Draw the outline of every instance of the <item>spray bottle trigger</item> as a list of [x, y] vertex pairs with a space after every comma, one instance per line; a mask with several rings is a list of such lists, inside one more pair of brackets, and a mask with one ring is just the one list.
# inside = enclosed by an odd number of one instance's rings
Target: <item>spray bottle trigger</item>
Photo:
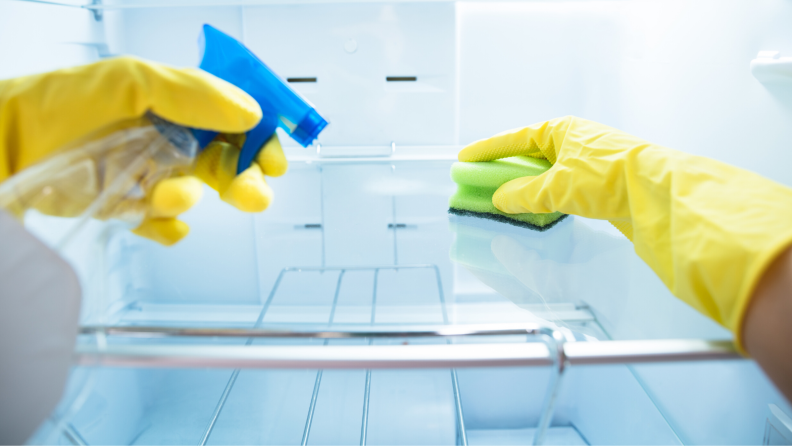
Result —
[[237, 174], [244, 172], [252, 163], [264, 145], [272, 136], [275, 132], [277, 127], [277, 117], [270, 115], [264, 115], [259, 123], [255, 128], [248, 132], [243, 146], [241, 149], [237, 167]]
[[204, 149], [208, 144], [214, 140], [218, 133], [213, 131], [192, 128], [191, 130], [193, 135], [198, 143], [199, 151]]

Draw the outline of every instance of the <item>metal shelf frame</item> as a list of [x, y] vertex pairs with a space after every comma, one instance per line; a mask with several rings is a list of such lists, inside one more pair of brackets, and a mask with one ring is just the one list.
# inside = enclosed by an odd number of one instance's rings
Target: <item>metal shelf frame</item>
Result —
[[[450, 368], [459, 445], [467, 445], [463, 412], [456, 369], [468, 367], [538, 366], [554, 368], [547, 390], [533, 444], [541, 444], [552, 421], [557, 394], [566, 369], [570, 366], [724, 360], [741, 358], [731, 341], [672, 340], [565, 342], [561, 332], [532, 325], [518, 326], [450, 326], [407, 328], [401, 330], [301, 331], [254, 329], [225, 329], [137, 327], [84, 327], [82, 333], [104, 336], [167, 337], [246, 337], [250, 339], [296, 338], [325, 339], [325, 345], [289, 346], [254, 345], [235, 346], [217, 345], [80, 345], [76, 352], [76, 363], [83, 366], [222, 368], [235, 368], [218, 403], [201, 443], [206, 444], [241, 369], [318, 369], [301, 444], [307, 445], [322, 376], [323, 369], [363, 369], [367, 370], [360, 445], [366, 445], [370, 388], [373, 369], [389, 369]], [[505, 335], [527, 335], [543, 342], [480, 344], [390, 345], [371, 345], [375, 338], [461, 338]], [[369, 345], [326, 345], [329, 339], [369, 338]]]
[[[540, 366], [554, 368], [546, 392], [533, 444], [541, 444], [552, 422], [557, 394], [568, 366], [721, 360], [741, 358], [731, 341], [683, 340], [659, 340], [566, 342], [562, 331], [534, 324], [450, 325], [439, 269], [434, 265], [389, 265], [391, 266], [285, 268], [280, 272], [252, 328], [225, 328], [146, 326], [83, 326], [80, 330], [81, 340], [75, 351], [75, 364], [87, 367], [234, 368], [202, 437], [200, 445], [206, 445], [242, 369], [316, 369], [317, 373], [304, 427], [301, 444], [308, 445], [324, 369], [351, 369], [366, 370], [366, 376], [361, 424], [360, 445], [366, 445], [372, 369], [450, 368], [458, 444], [467, 446], [467, 436], [456, 369], [468, 367]], [[375, 322], [377, 303], [377, 284], [380, 270], [419, 269], [434, 269], [444, 324], [379, 326]], [[328, 322], [310, 327], [261, 326], [286, 273], [335, 271], [339, 273]], [[372, 271], [374, 276], [371, 304], [370, 326], [341, 328], [334, 323], [342, 282], [347, 271]], [[131, 338], [173, 340], [195, 339], [196, 343], [115, 344], [112, 338]], [[324, 341], [310, 345], [252, 345], [256, 340], [301, 339]], [[437, 339], [435, 344], [380, 345], [373, 342], [378, 339], [412, 339]], [[465, 343], [466, 339], [510, 335], [517, 342]], [[218, 338], [246, 339], [245, 345], [218, 345], [210, 340]], [[329, 344], [330, 340], [367, 339], [366, 345]]]
[[[281, 346], [261, 345], [239, 346], [205, 344], [201, 345], [113, 345], [79, 344], [75, 351], [75, 363], [85, 366], [188, 368], [235, 368], [382, 369], [405, 368], [537, 366], [549, 366], [558, 355], [567, 366], [657, 363], [742, 359], [731, 341], [714, 341], [695, 339], [667, 339], [657, 340], [581, 342], [564, 342], [556, 352], [541, 343], [444, 344], [430, 345], [299, 345]], [[368, 333], [370, 338], [450, 337], [515, 335], [513, 330], [495, 329], [490, 332], [474, 332], [468, 335], [439, 331], [432, 335], [420, 330], [412, 334], [406, 330], [390, 333], [381, 331], [327, 332], [300, 332], [272, 331], [273, 336], [264, 336], [264, 330], [243, 334], [237, 329], [230, 329], [225, 337], [286, 338], [290, 337], [323, 339], [362, 338]], [[131, 327], [123, 332], [136, 337], [149, 336], [156, 327]], [[184, 330], [203, 333], [204, 329], [173, 329], [165, 330], [169, 332]], [[117, 327], [112, 327], [111, 336], [124, 336]], [[455, 326], [462, 331], [481, 330], [462, 326]], [[214, 333], [223, 333], [224, 329], [210, 329]], [[551, 331], [531, 335], [553, 335]], [[101, 329], [93, 327], [83, 332]], [[522, 335], [531, 329], [526, 327]]]

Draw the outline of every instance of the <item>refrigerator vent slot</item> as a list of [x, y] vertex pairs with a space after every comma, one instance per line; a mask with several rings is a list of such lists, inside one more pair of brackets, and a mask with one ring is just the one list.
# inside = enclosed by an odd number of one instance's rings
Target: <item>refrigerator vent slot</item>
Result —
[[287, 78], [287, 82], [292, 83], [316, 83], [318, 78], [314, 77], [289, 77], [291, 78]]
[[294, 229], [322, 229], [322, 225], [319, 223], [308, 223], [306, 224], [300, 225], [296, 225], [295, 224]]

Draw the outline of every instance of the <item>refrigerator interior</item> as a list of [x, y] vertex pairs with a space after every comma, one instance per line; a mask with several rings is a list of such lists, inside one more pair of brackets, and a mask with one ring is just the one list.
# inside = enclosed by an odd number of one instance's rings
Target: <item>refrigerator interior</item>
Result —
[[[305, 149], [280, 135], [291, 166], [287, 175], [269, 181], [276, 194], [272, 207], [258, 216], [235, 211], [208, 188], [201, 204], [184, 215], [191, 236], [170, 249], [137, 238], [115, 223], [90, 222], [65, 250], [83, 283], [82, 325], [308, 329], [397, 329], [410, 326], [497, 323], [534, 323], [559, 329], [568, 342], [664, 339], [729, 339], [731, 334], [671, 296], [653, 272], [636, 256], [629, 241], [606, 223], [572, 216], [545, 233], [447, 214], [447, 199], [455, 188], [447, 173], [461, 146], [501, 131], [568, 114], [596, 120], [660, 144], [738, 165], [790, 186], [792, 84], [780, 69], [771, 80], [754, 77], [750, 64], [761, 50], [792, 55], [792, 5], [785, 1], [351, 2], [173, 2], [117, 1], [86, 8], [78, 1], [61, 5], [11, 0], [0, 4], [0, 78], [19, 76], [126, 54], [180, 66], [197, 66], [199, 27], [206, 22], [241, 40], [281, 77], [316, 81], [292, 83], [331, 123], [314, 146]], [[31, 442], [76, 444], [520, 444], [532, 441], [554, 371], [549, 367], [357, 370], [164, 368], [76, 366], [61, 404]], [[575, 366], [565, 371], [546, 443], [554, 444], [755, 444], [783, 441], [783, 416], [792, 409], [752, 361], [733, 360], [663, 364]], [[536, 337], [515, 335], [491, 338], [276, 339], [214, 338], [145, 339], [83, 335], [80, 342], [122, 345], [381, 345], [537, 341]], [[51, 242], [63, 234], [64, 221], [32, 214], [25, 221], [30, 230]]]

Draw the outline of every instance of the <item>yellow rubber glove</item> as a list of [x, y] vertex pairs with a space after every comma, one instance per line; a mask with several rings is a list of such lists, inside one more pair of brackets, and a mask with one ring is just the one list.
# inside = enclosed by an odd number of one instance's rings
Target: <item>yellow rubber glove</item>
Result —
[[[53, 72], [0, 81], [0, 181], [44, 159], [69, 143], [122, 121], [140, 117], [148, 111], [182, 126], [232, 133], [241, 133], [255, 126], [261, 118], [261, 109], [254, 99], [238, 88], [201, 70], [190, 68], [178, 69], [129, 57], [118, 57], [83, 66], [59, 70]], [[158, 178], [146, 193], [146, 218], [134, 232], [167, 245], [173, 244], [188, 233], [187, 225], [174, 218], [199, 201], [202, 189], [198, 180], [180, 171], [175, 178]], [[85, 205], [67, 195], [60, 200], [62, 213], [50, 212], [56, 215], [69, 215]], [[86, 172], [100, 172], [104, 175], [106, 166], [119, 164], [93, 159], [93, 166], [83, 166]], [[272, 195], [268, 188], [264, 191], [249, 191], [253, 200], [261, 201], [258, 195]], [[246, 203], [243, 197], [236, 203], [244, 208]]]
[[269, 206], [273, 197], [272, 191], [264, 179], [264, 175], [275, 177], [281, 176], [286, 172], [288, 164], [277, 136], [273, 135], [265, 144], [250, 167], [236, 176], [237, 163], [245, 138], [245, 134], [225, 134], [219, 136], [200, 153], [196, 162], [194, 174], [219, 193], [222, 200], [245, 212], [261, 212]]
[[558, 211], [590, 218], [609, 220], [634, 243], [635, 251], [657, 274], [673, 294], [733, 332], [738, 346], [742, 350], [741, 332], [744, 314], [757, 282], [775, 257], [792, 243], [792, 189], [752, 173], [714, 160], [687, 154], [653, 144], [601, 124], [574, 117], [565, 117], [502, 133], [467, 146], [458, 154], [459, 161], [484, 161], [517, 155], [525, 155], [548, 159], [554, 166], [541, 176], [520, 178], [504, 184], [493, 196], [493, 205], [507, 213], [542, 213]]

